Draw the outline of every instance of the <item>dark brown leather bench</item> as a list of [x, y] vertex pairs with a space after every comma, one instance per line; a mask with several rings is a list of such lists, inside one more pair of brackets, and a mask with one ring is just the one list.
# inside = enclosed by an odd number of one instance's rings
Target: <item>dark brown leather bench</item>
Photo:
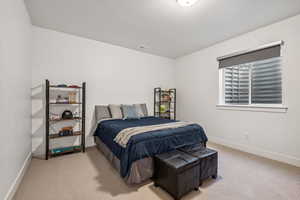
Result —
[[193, 156], [187, 154], [183, 152], [175, 150], [175, 151], [170, 152], [155, 156], [154, 159], [155, 170], [154, 171], [154, 185], [162, 188], [174, 197], [175, 200], [179, 200], [182, 196], [189, 192], [193, 190], [198, 190], [200, 177], [199, 179], [199, 159]]
[[201, 186], [204, 180], [205, 180], [211, 177], [214, 179], [216, 179], [218, 175], [218, 152], [212, 149], [207, 148], [203, 148], [203, 146], [199, 145], [195, 145], [193, 146], [189, 146], [177, 149], [180, 151], [184, 152], [197, 158], [198, 158], [199, 162], [199, 171], [200, 169], [199, 176], [199, 185]]

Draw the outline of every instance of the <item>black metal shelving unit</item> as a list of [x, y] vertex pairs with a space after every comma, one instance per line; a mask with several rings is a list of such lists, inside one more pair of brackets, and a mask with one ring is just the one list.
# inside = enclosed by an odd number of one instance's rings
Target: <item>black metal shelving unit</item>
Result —
[[[46, 147], [45, 159], [47, 160], [52, 157], [78, 152], [85, 152], [85, 122], [86, 100], [86, 84], [84, 81], [81, 86], [75, 87], [51, 85], [49, 80], [46, 80], [46, 107], [45, 111], [46, 119], [46, 124], [45, 128], [46, 136]], [[76, 116], [71, 119], [66, 119], [58, 118], [54, 119], [50, 117], [50, 112], [51, 106], [55, 106], [57, 105], [61, 106], [66, 105], [79, 106], [80, 113]], [[57, 133], [50, 133], [50, 128], [53, 123], [58, 123], [66, 121], [71, 121], [69, 120], [77, 121], [81, 122], [80, 126], [80, 130], [74, 131], [72, 135], [61, 136]], [[78, 96], [78, 101], [82, 102], [63, 103], [55, 102], [50, 102], [50, 94], [52, 90], [74, 90]], [[58, 153], [53, 153], [50, 147], [50, 141], [55, 139], [64, 138], [67, 137], [81, 137], [80, 145], [76, 145], [67, 147], [62, 147], [66, 150]]]
[[162, 118], [171, 119], [176, 120], [176, 89], [174, 88], [166, 90], [164, 90], [160, 88], [154, 88], [154, 116]]

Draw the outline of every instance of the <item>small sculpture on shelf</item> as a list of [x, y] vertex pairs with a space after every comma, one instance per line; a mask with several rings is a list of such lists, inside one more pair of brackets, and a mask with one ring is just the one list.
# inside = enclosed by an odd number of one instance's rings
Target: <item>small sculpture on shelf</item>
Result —
[[73, 115], [72, 111], [68, 110], [65, 110], [62, 114], [61, 118], [64, 119], [73, 119]]
[[167, 110], [167, 106], [165, 105], [160, 105], [160, 111], [161, 113], [165, 113]]
[[49, 119], [52, 120], [56, 120], [60, 119], [61, 116], [58, 114], [50, 112], [50, 114]]
[[69, 126], [70, 127], [64, 127], [60, 130], [58, 134], [60, 135], [58, 136], [68, 136], [73, 135], [73, 127]]
[[69, 85], [69, 86], [66, 84], [56, 84], [58, 85], [53, 85], [53, 87], [62, 88], [73, 88], [77, 89], [82, 88], [80, 86], [76, 85]]
[[162, 101], [171, 101], [171, 97], [170, 94], [165, 93], [163, 94], [162, 95]]
[[68, 93], [68, 99], [69, 103], [72, 103], [70, 104], [75, 103], [76, 103], [76, 92], [72, 92], [74, 91]]
[[58, 84], [57, 87], [63, 88], [68, 86], [65, 84]]
[[81, 88], [77, 85], [69, 85], [71, 86], [67, 86], [70, 88]]
[[69, 98], [67, 97], [62, 97], [62, 95], [58, 95], [56, 99], [56, 103], [69, 103]]

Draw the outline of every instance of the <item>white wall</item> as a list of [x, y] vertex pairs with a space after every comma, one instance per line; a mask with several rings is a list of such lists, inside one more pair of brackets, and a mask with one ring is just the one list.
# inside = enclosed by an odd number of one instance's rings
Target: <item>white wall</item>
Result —
[[[237, 37], [184, 57], [174, 60], [146, 54], [124, 48], [103, 43], [41, 28], [33, 27], [34, 33], [32, 76], [32, 116], [33, 151], [36, 155], [44, 153], [44, 115], [43, 100], [44, 92], [42, 88], [45, 78], [55, 83], [79, 83], [83, 81], [87, 81], [87, 134], [90, 131], [94, 105], [98, 104], [119, 103], [131, 103], [146, 102], [151, 113], [153, 108], [153, 88], [159, 86], [167, 88], [174, 86], [174, 73], [178, 96], [178, 113], [180, 119], [197, 121], [205, 127], [210, 140], [271, 158], [294, 164], [300, 166], [300, 152], [298, 147], [300, 143], [300, 129], [297, 125], [297, 121], [300, 110], [297, 106], [300, 97], [298, 94], [300, 87], [298, 75], [298, 54], [300, 43], [300, 15]], [[288, 108], [288, 113], [275, 113], [242, 111], [220, 110], [215, 107], [218, 102], [218, 64], [215, 58], [237, 51], [252, 48], [278, 40], [284, 40], [283, 53], [283, 66], [284, 84], [286, 91], [286, 100]], [[92, 144], [92, 137], [88, 136], [87, 143]], [[245, 136], [246, 132], [249, 136], [247, 140]]]
[[30, 96], [31, 70], [30, 65], [31, 25], [23, 0], [0, 0], [0, 22], [1, 26], [0, 31], [0, 92], [1, 96], [0, 101], [0, 127], [1, 127], [0, 142], [0, 199], [5, 199], [14, 182], [26, 159], [31, 151], [31, 122], [30, 111], [31, 103]]
[[[197, 121], [205, 127], [210, 141], [224, 144], [247, 151], [300, 166], [300, 128], [299, 124], [300, 108], [299, 104], [300, 100], [300, 81], [299, 77], [300, 71], [299, 61], [300, 43], [300, 15], [240, 36], [178, 59], [176, 61], [176, 86], [178, 90], [178, 114], [181, 119]], [[218, 63], [215, 58], [237, 51], [256, 47], [279, 40], [284, 40], [285, 44], [282, 51], [283, 57], [283, 72], [284, 84], [286, 91], [286, 100], [288, 108], [288, 113], [274, 113], [226, 110], [219, 110], [215, 107], [218, 102]], [[245, 133], [249, 133], [249, 140], [246, 139]]]
[[[44, 130], [43, 124], [44, 113], [42, 99], [43, 93], [41, 86], [47, 78], [54, 83], [74, 83], [78, 84], [85, 80], [87, 84], [87, 109], [86, 132], [89, 133], [91, 126], [91, 122], [94, 109], [94, 105], [99, 104], [120, 103], [119, 104], [147, 102], [148, 109], [152, 114], [153, 106], [153, 88], [160, 86], [165, 88], [174, 87], [174, 60], [147, 54], [128, 49], [99, 42], [75, 36], [36, 27], [33, 28], [34, 40], [32, 74], [32, 87], [37, 90], [33, 95], [34, 99], [32, 105], [33, 121], [32, 119], [33, 149], [35, 155], [44, 154], [44, 148], [43, 142]], [[92, 137], [88, 136], [87, 141], [90, 146], [93, 142]]]

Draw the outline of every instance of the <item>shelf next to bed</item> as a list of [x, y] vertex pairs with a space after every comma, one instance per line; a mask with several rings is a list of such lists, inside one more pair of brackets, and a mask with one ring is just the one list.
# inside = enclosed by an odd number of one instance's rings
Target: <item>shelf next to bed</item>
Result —
[[[46, 100], [46, 107], [45, 111], [46, 121], [45, 132], [46, 132], [45, 159], [47, 160], [51, 157], [72, 153], [79, 152], [85, 152], [85, 114], [86, 104], [85, 106], [86, 98], [86, 83], [84, 82], [80, 85], [67, 85], [63, 84], [57, 85], [51, 85], [49, 80], [46, 80], [46, 94], [45, 92]], [[79, 141], [80, 145], [75, 146], [63, 147], [52, 149], [50, 147], [50, 143], [53, 139], [64, 138], [72, 138], [70, 137], [80, 136]], [[53, 130], [57, 130], [51, 126], [58, 126], [65, 125], [64, 127], [60, 127], [59, 133], [50, 133], [50, 129]], [[65, 98], [60, 97], [66, 92], [59, 89], [68, 89], [69, 96]], [[52, 113], [53, 109], [58, 110], [63, 109], [62, 114]], [[60, 123], [63, 122], [67, 122], [70, 121], [76, 121], [76, 131], [73, 130], [75, 126], [74, 123]], [[56, 101], [52, 99], [55, 93], [57, 96]], [[73, 124], [67, 126], [64, 124]], [[70, 109], [70, 105], [72, 105], [72, 109]], [[65, 101], [60, 102], [62, 99]]]
[[154, 116], [162, 118], [171, 119], [175, 120], [176, 118], [176, 89], [174, 88], [175, 89], [164, 90], [160, 88], [154, 88]]

